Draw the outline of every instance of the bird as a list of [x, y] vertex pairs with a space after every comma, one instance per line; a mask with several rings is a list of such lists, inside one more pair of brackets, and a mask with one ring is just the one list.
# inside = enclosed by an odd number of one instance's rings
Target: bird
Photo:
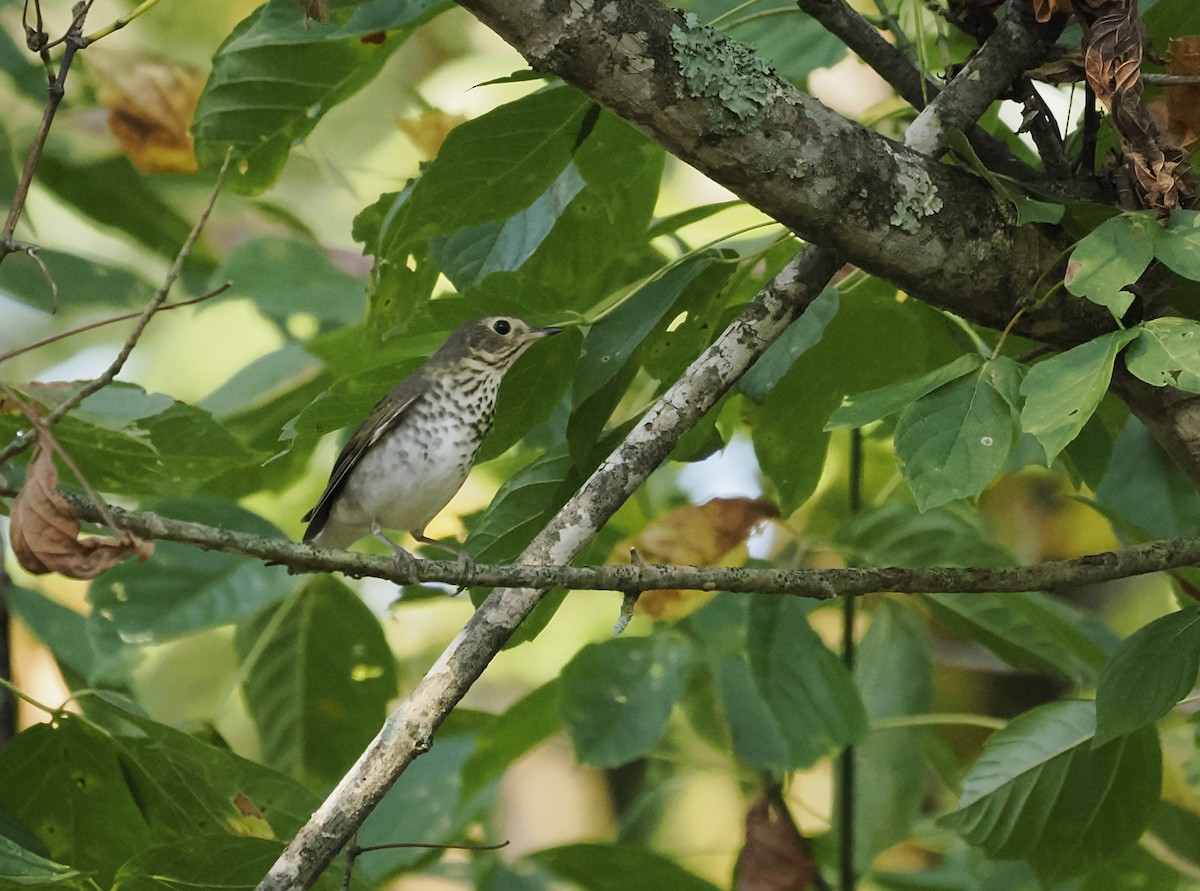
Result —
[[304, 515], [303, 542], [326, 548], [347, 548], [370, 534], [389, 546], [411, 573], [416, 571], [412, 554], [385, 535], [384, 530], [408, 532], [415, 540], [457, 554], [461, 568], [473, 567], [471, 555], [464, 549], [426, 537], [424, 528], [446, 505], [465, 482], [493, 419], [498, 388], [504, 375], [526, 349], [539, 340], [561, 332], [557, 327], [534, 327], [511, 315], [491, 315], [469, 321], [452, 332], [442, 346], [414, 373], [397, 384], [373, 409], [347, 442], [335, 462], [327, 484], [315, 506]]

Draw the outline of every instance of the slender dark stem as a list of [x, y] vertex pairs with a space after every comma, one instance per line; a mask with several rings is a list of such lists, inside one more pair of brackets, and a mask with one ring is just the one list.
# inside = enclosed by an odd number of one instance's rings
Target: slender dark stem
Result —
[[[856, 749], [852, 744], [843, 749], [839, 759], [838, 783], [839, 811], [839, 883], [842, 891], [853, 891], [856, 887], [855, 860], [855, 767]], [[863, 445], [861, 431], [855, 427], [850, 433], [848, 484], [848, 507], [851, 515], [857, 514], [862, 508]], [[856, 656], [854, 632], [857, 597], [842, 597], [842, 660], [848, 671], [854, 672]]]
[[13, 244], [13, 236], [20, 217], [51, 126], [59, 106], [65, 94], [65, 82], [77, 51], [85, 45], [82, 30], [88, 6], [81, 4], [76, 7], [75, 17], [65, 39], [64, 53], [56, 75], [49, 85], [47, 101], [39, 128], [28, 155], [3, 228], [0, 232], [0, 262], [9, 254], [21, 248]]

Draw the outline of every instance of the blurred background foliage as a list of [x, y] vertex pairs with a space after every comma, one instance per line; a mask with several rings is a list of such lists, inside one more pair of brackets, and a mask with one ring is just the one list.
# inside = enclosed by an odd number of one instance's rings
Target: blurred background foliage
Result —
[[[498, 310], [571, 329], [529, 353], [504, 383], [497, 423], [470, 483], [428, 531], [462, 538], [480, 561], [510, 561], [640, 414], [798, 249], [793, 237], [570, 88], [524, 76], [524, 60], [461, 10], [436, 0], [331, 2], [330, 23], [306, 22], [297, 3], [162, 2], [78, 55], [17, 235], [38, 245], [60, 292], [56, 314], [43, 273], [19, 253], [0, 265], [0, 352], [146, 302], [204, 204], [226, 144], [237, 146], [232, 178], [183, 274], [178, 297], [233, 283], [222, 297], [155, 317], [119, 379], [54, 428], [92, 485], [124, 504], [222, 528], [296, 538], [337, 451], [341, 432], [468, 317]], [[1048, 595], [866, 597], [854, 625], [860, 652], [852, 672], [838, 659], [842, 615], [836, 606], [773, 598], [655, 591], [623, 637], [611, 638], [617, 595], [561, 592], [524, 627], [361, 831], [358, 844], [510, 840], [503, 852], [473, 853], [400, 849], [363, 854], [354, 877], [362, 887], [519, 889], [729, 887], [736, 860], [784, 801], [801, 834], [786, 841], [794, 871], [835, 863], [834, 755], [858, 743], [856, 864], [871, 888], [1170, 888], [1195, 886], [1200, 864], [1195, 732], [1188, 714], [1154, 715], [1092, 751], [1096, 711], [1085, 705], [1123, 636], [1174, 610], [1185, 578], [1151, 577]], [[282, 568], [160, 541], [150, 563], [124, 563], [89, 584], [11, 569], [15, 684], [37, 703], [20, 703], [21, 733], [0, 756], [0, 876], [22, 886], [154, 888], [163, 875], [203, 885], [252, 884], [470, 614], [469, 599], [375, 582], [289, 576]], [[969, 382], [998, 337], [926, 307], [877, 279], [851, 271], [826, 292], [603, 530], [582, 558], [733, 565], [1010, 565], [1081, 555], [1197, 528], [1200, 499], [1126, 410], [1108, 396], [1053, 468], [1003, 400], [1009, 366], [985, 366], [1008, 440], [996, 463], [918, 473], [920, 448], [897, 459], [912, 415], [868, 417], [858, 465], [854, 435], [830, 419], [846, 397], [922, 376], [970, 354]], [[841, 43], [794, 9], [698, 0], [687, 9], [755, 48], [796, 85], [894, 137], [911, 116]], [[0, 2], [0, 197], [7, 206], [45, 104], [43, 72], [23, 48], [20, 2]], [[85, 380], [103, 370], [125, 336], [116, 324], [7, 359], [3, 378], [46, 406], [65, 392], [28, 385]], [[931, 70], [964, 58], [972, 45], [921, 4], [882, 4]], [[1011, 789], [975, 788], [963, 778], [991, 733], [1006, 725], [1011, 744], [1051, 748]], [[1142, 2], [1152, 40], [1195, 31], [1185, 4]], [[85, 32], [119, 19], [133, 4], [96, 0]], [[42, 4], [52, 34], [68, 25], [69, 3]], [[1011, 808], [1022, 831], [998, 829], [986, 808]], [[0, 415], [0, 442], [25, 426], [9, 405]], [[1000, 357], [1020, 357], [1034, 345], [1009, 337]], [[1012, 138], [1011, 108], [988, 125]], [[5, 480], [19, 485], [23, 458], [4, 466]]]

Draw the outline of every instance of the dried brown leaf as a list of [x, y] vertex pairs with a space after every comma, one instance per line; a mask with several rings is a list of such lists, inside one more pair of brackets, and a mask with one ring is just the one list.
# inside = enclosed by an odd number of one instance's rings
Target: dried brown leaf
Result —
[[322, 24], [328, 23], [329, 19], [329, 4], [328, 0], [295, 0], [304, 12], [304, 19], [306, 26], [310, 19], [314, 20]]
[[810, 852], [807, 840], [801, 836], [790, 819], [779, 812], [778, 807], [767, 796], [762, 796], [751, 806], [746, 816], [746, 842], [738, 858], [736, 891], [805, 891], [811, 887], [818, 873], [816, 863]]
[[1136, 11], [1136, 5], [1124, 9], [1118, 8], [1104, 13], [1087, 29], [1084, 39], [1084, 69], [1089, 83], [1099, 100], [1111, 110], [1122, 94], [1139, 90], [1144, 37]]
[[[1200, 139], [1200, 85], [1172, 85], [1164, 88], [1167, 113], [1167, 123], [1162, 129], [1172, 144], [1191, 151]], [[1167, 56], [1167, 73], [1175, 75], [1200, 75], [1200, 36], [1193, 35], [1169, 41]]]
[[1072, 4], [1071, 0], [1033, 0], [1033, 7], [1037, 21], [1044, 23], [1049, 21], [1053, 15], [1060, 13], [1066, 13], [1068, 14], [1072, 12]]
[[[629, 562], [629, 553], [632, 548], [644, 562], [652, 563], [703, 566], [715, 565], [745, 540], [755, 525], [765, 519], [778, 516], [778, 508], [772, 502], [762, 499], [736, 498], [717, 498], [698, 506], [684, 506], [651, 523], [636, 537], [623, 541], [614, 550], [610, 562]], [[714, 595], [705, 592], [672, 589], [645, 592], [638, 601], [637, 610], [658, 619], [676, 619], [698, 608]]]
[[144, 562], [153, 553], [153, 546], [126, 532], [122, 538], [90, 537], [79, 539], [80, 523], [68, 504], [57, 491], [58, 476], [50, 450], [39, 442], [29, 465], [25, 482], [12, 505], [10, 520], [10, 543], [20, 565], [29, 572], [37, 575], [55, 572], [74, 579], [90, 579], [134, 553]]
[[105, 56], [98, 62], [88, 54], [99, 81], [98, 96], [109, 111], [108, 125], [122, 150], [141, 173], [191, 173], [197, 170], [190, 129], [196, 107], [206, 79], [198, 69], [146, 59], [134, 59]]

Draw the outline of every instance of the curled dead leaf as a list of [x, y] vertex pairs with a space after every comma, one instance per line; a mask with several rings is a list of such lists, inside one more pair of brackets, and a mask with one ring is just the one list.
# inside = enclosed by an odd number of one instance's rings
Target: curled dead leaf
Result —
[[1143, 49], [1145, 38], [1134, 4], [1127, 8], [1115, 8], [1105, 12], [1091, 24], [1084, 36], [1084, 69], [1089, 83], [1099, 101], [1111, 110], [1117, 97], [1139, 88]]
[[[754, 527], [762, 520], [778, 516], [778, 507], [765, 499], [735, 498], [715, 498], [702, 505], [683, 506], [652, 522], [636, 537], [621, 542], [614, 550], [609, 562], [628, 563], [631, 548], [646, 563], [702, 566], [716, 565], [747, 538]], [[675, 620], [697, 609], [713, 596], [713, 592], [671, 590], [644, 591], [637, 603], [637, 610], [658, 619]]]
[[205, 76], [198, 69], [147, 59], [132, 59], [109, 56], [96, 57], [89, 54], [89, 60], [98, 80], [98, 96], [109, 112], [108, 122], [110, 130], [126, 155], [141, 173], [193, 173], [198, 169], [193, 150], [190, 128], [197, 104], [205, 83]]
[[737, 862], [735, 891], [805, 891], [813, 886], [818, 874], [818, 869], [807, 842], [787, 815], [781, 813], [777, 805], [764, 794], [748, 810], [745, 821], [746, 832], [744, 845]]
[[1033, 5], [1034, 10], [1037, 21], [1044, 23], [1049, 21], [1053, 15], [1060, 13], [1066, 13], [1068, 14], [1072, 12], [1072, 5], [1071, 0], [1034, 0]]
[[136, 554], [143, 562], [153, 553], [153, 545], [125, 531], [122, 538], [102, 537], [79, 538], [80, 522], [68, 504], [57, 491], [58, 476], [50, 450], [39, 443], [35, 448], [23, 486], [13, 502], [10, 517], [10, 543], [20, 565], [29, 572], [37, 575], [57, 572], [69, 578], [91, 579], [127, 557]]

